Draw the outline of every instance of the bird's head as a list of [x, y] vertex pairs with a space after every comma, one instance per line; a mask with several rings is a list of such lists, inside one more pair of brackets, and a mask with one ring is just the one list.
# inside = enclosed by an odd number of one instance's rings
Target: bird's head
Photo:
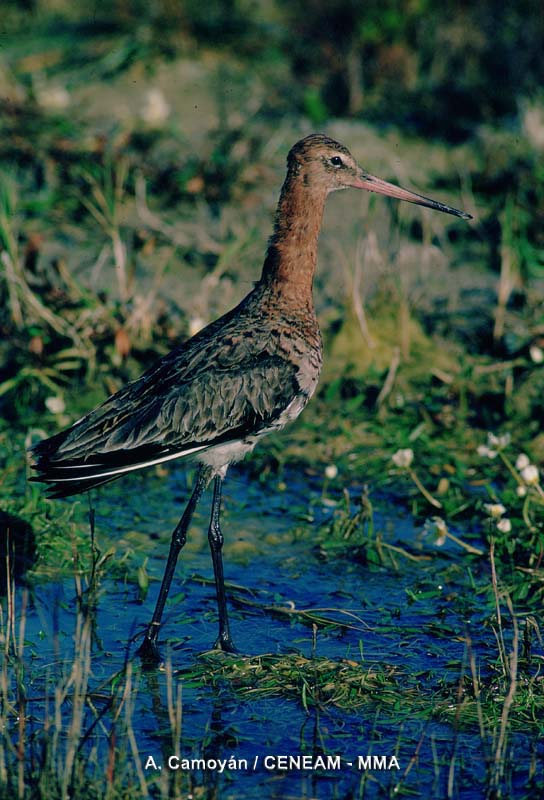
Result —
[[351, 187], [370, 191], [431, 208], [465, 219], [470, 219], [471, 215], [439, 202], [400, 187], [372, 175], [358, 165], [348, 149], [340, 143], [322, 134], [312, 134], [297, 142], [290, 151], [287, 159], [289, 175], [315, 191], [324, 190], [327, 194], [332, 191]]

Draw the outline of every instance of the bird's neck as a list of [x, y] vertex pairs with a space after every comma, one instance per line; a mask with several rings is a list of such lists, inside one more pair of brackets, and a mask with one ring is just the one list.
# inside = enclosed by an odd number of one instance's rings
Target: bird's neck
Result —
[[317, 260], [317, 246], [326, 197], [326, 191], [311, 189], [305, 183], [301, 175], [288, 174], [282, 189], [276, 213], [274, 231], [270, 240], [260, 282], [286, 299], [301, 304], [312, 304], [312, 286]]

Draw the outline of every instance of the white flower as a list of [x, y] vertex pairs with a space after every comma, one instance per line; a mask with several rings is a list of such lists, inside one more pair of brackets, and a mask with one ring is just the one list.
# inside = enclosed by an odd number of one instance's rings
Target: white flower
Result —
[[521, 471], [531, 464], [528, 456], [524, 453], [520, 453], [517, 458], [515, 464], [517, 471]]
[[493, 448], [498, 448], [500, 449], [506, 447], [510, 444], [511, 440], [511, 435], [508, 433], [503, 434], [498, 436], [490, 432], [488, 434], [488, 445]]
[[44, 109], [50, 111], [61, 111], [67, 108], [70, 103], [70, 96], [67, 90], [63, 86], [57, 85], [47, 87], [45, 86], [37, 87], [36, 95], [39, 105]]
[[491, 449], [486, 445], [482, 444], [477, 447], [477, 453], [482, 457], [493, 459], [497, 457], [497, 451]]
[[498, 531], [505, 533], [509, 533], [512, 528], [511, 521], [507, 518], [503, 518], [498, 521], [496, 526]]
[[492, 518], [497, 519], [501, 517], [506, 511], [506, 509], [503, 504], [498, 503], [493, 504], [485, 504], [484, 507], [486, 511]]
[[544, 360], [544, 353], [542, 349], [536, 345], [532, 345], [529, 350], [530, 357], [534, 364], [541, 364]]
[[413, 450], [409, 448], [404, 449], [400, 449], [395, 452], [392, 457], [392, 460], [395, 465], [400, 468], [409, 468], [413, 462], [414, 454]]
[[191, 337], [196, 335], [206, 324], [206, 321], [201, 317], [197, 315], [192, 317], [189, 321], [189, 334]]
[[516, 489], [516, 492], [517, 496], [521, 498], [526, 496], [527, 492], [527, 488], [526, 487], [522, 485], [518, 485]]
[[435, 516], [426, 520], [423, 527], [423, 531], [424, 535], [431, 535], [435, 537], [434, 544], [437, 546], [443, 546], [446, 540], [448, 530], [445, 522], [441, 517]]
[[527, 485], [534, 485], [538, 484], [539, 480], [539, 469], [534, 465], [530, 464], [521, 470], [521, 476]]
[[145, 96], [144, 103], [140, 113], [143, 120], [151, 126], [159, 127], [168, 119], [171, 109], [162, 92], [159, 88], [153, 88], [148, 90]]
[[52, 396], [45, 399], [45, 404], [48, 410], [53, 414], [62, 414], [65, 410], [65, 404], [64, 399], [60, 396]]
[[325, 474], [326, 478], [330, 480], [334, 480], [337, 477], [338, 473], [338, 469], [336, 465], [332, 464], [326, 466], [325, 470]]
[[523, 130], [527, 138], [532, 145], [536, 149], [544, 150], [544, 106], [536, 101], [531, 104], [526, 103], [523, 111], [522, 120]]

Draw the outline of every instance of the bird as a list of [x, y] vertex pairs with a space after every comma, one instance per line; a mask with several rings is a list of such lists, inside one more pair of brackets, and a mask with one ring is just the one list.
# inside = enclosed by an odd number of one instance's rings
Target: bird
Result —
[[286, 173], [260, 278], [237, 306], [174, 348], [140, 376], [68, 428], [36, 444], [31, 450], [31, 464], [37, 474], [30, 479], [48, 484], [48, 497], [59, 498], [77, 494], [144, 468], [182, 458], [198, 465], [189, 501], [172, 534], [169, 553], [153, 616], [146, 628], [138, 653], [146, 665], [160, 664], [158, 637], [169, 589], [194, 511], [207, 486], [214, 483], [208, 535], [215, 581], [219, 629], [214, 647], [226, 652], [237, 653], [229, 627], [222, 556], [223, 536], [220, 520], [222, 485], [230, 465], [243, 459], [267, 433], [281, 429], [300, 414], [315, 391], [322, 366], [322, 340], [313, 300], [312, 286], [317, 262], [317, 247], [326, 198], [333, 191], [350, 188], [365, 190], [441, 211], [466, 220], [471, 215], [371, 175], [358, 165], [346, 146], [323, 134], [310, 134], [296, 143], [288, 153]]

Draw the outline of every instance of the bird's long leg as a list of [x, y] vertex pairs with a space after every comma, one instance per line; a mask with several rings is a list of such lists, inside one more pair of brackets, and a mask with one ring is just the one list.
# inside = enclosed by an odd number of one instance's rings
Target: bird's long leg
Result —
[[160, 656], [157, 644], [157, 640], [164, 608], [180, 551], [185, 545], [188, 527], [201, 496], [209, 481], [210, 476], [209, 469], [204, 467], [199, 470], [191, 497], [179, 522], [173, 532], [170, 547], [168, 558], [161, 586], [152, 619], [148, 626], [144, 640], [138, 650], [138, 654], [145, 663], [152, 665], [160, 663]]
[[226, 652], [234, 653], [238, 652], [233, 642], [230, 634], [224, 580], [222, 556], [223, 538], [220, 526], [220, 512], [222, 489], [222, 479], [218, 474], [214, 481], [214, 490], [210, 523], [208, 535], [214, 571], [219, 619], [219, 634], [214, 646]]

